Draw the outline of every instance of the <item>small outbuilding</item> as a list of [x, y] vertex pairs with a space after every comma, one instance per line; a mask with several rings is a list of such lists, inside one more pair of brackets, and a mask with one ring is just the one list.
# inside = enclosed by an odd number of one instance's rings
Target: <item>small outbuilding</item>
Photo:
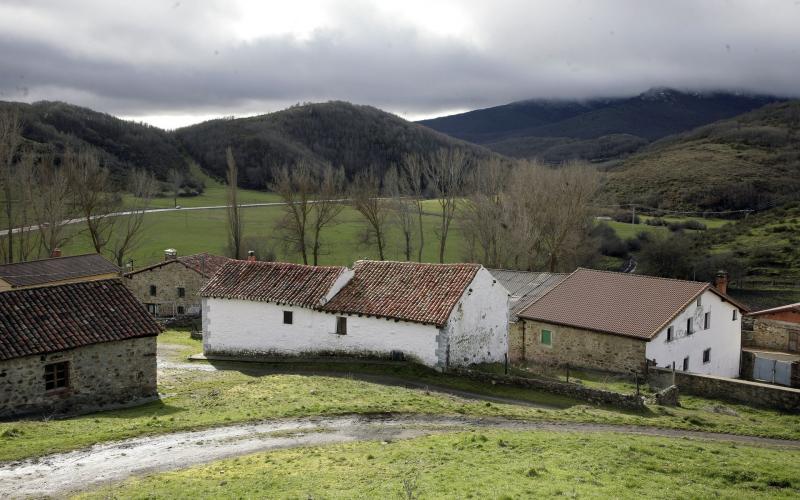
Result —
[[0, 265], [0, 292], [10, 290], [17, 290], [39, 286], [118, 278], [120, 274], [120, 268], [99, 254], [90, 254], [61, 257], [60, 251], [55, 251], [53, 257], [45, 259], [10, 264]]

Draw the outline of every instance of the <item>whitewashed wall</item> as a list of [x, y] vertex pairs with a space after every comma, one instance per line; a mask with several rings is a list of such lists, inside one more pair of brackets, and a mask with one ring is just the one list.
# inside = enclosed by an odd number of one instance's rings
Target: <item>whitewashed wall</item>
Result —
[[449, 366], [465, 366], [471, 364], [487, 362], [503, 362], [508, 349], [508, 292], [484, 267], [480, 269], [456, 306], [445, 328], [446, 342], [449, 342]]
[[[737, 308], [710, 291], [705, 291], [702, 296], [701, 305], [697, 306], [696, 301], [692, 302], [688, 307], [647, 344], [646, 351], [647, 358], [656, 360], [657, 366], [671, 368], [673, 361], [677, 370], [682, 370], [684, 357], [689, 356], [689, 372], [735, 378], [739, 376], [739, 368], [741, 348], [741, 313], [737, 312], [737, 319], [733, 320], [733, 312]], [[703, 313], [711, 311], [710, 329], [703, 330]], [[694, 334], [686, 335], [686, 322], [689, 317], [694, 318]], [[711, 347], [711, 359], [709, 363], [703, 363], [703, 351]], [[667, 343], [667, 329], [670, 325], [674, 327], [673, 340]]]
[[[420, 363], [433, 367], [437, 365], [437, 341], [438, 329], [433, 326], [385, 319], [353, 316], [347, 316], [347, 335], [335, 335], [336, 315], [299, 307], [279, 306], [270, 303], [225, 299], [203, 298], [203, 328], [204, 352], [211, 354], [242, 355], [297, 355], [332, 352], [350, 355], [387, 355], [394, 350], [402, 351], [406, 356]], [[293, 311], [293, 325], [283, 325], [283, 311]]]

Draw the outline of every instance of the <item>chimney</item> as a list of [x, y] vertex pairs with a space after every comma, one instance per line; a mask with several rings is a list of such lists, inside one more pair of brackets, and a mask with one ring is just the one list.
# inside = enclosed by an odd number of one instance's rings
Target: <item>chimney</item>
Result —
[[248, 251], [248, 255], [247, 260], [250, 261], [256, 261], [256, 256], [254, 251], [253, 250], [249, 250], [251, 251]]
[[728, 282], [729, 280], [729, 276], [727, 272], [723, 270], [717, 271], [714, 281], [714, 286], [720, 293], [725, 294], [727, 293]]
[[177, 259], [177, 250], [172, 248], [171, 248], [164, 250], [164, 261], [173, 260]]
[[58, 258], [62, 256], [62, 253], [60, 248], [54, 248], [51, 253], [50, 257], [53, 258]]

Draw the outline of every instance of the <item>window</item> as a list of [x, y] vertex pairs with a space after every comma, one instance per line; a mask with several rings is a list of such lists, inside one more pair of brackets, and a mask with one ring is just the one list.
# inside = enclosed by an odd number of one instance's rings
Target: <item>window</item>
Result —
[[704, 315], [704, 329], [708, 330], [711, 326], [711, 319], [710, 312], [706, 312]]
[[289, 325], [293, 324], [293, 312], [291, 311], [283, 311], [283, 323]]
[[702, 305], [702, 298], [701, 296], [697, 299], [696, 303], [697, 307], [701, 307]]
[[65, 388], [69, 387], [69, 362], [64, 362], [49, 364], [44, 367], [45, 390], [49, 391], [61, 388]]
[[150, 285], [149, 288], [149, 295], [152, 296], [156, 296], [157, 294], [157, 289], [156, 285]]
[[689, 369], [689, 358], [688, 356], [683, 359], [683, 371], [688, 371]]
[[339, 335], [346, 335], [347, 333], [347, 318], [345, 317], [337, 317], [336, 320], [336, 331], [335, 333]]
[[693, 328], [693, 323], [692, 318], [688, 318], [687, 320], [686, 327], [687, 335], [690, 335], [694, 333]]
[[179, 298], [184, 298], [185, 296], [185, 288], [183, 287], [178, 287], [177, 290], [177, 294]]
[[738, 310], [734, 309], [732, 313], [732, 320], [735, 321], [738, 319]]
[[673, 340], [674, 331], [674, 327], [673, 326], [669, 326], [667, 330], [667, 342], [669, 342]]
[[541, 344], [550, 346], [551, 344], [552, 346], [552, 335], [551, 331], [542, 329], [544, 330], [541, 330], [541, 336], [540, 340]]
[[145, 304], [147, 310], [151, 315], [156, 316], [158, 313], [158, 304], [157, 304], [147, 303], [149, 304]]
[[710, 356], [711, 350], [712, 349], [708, 348], [703, 351], [703, 363], [709, 363], [710, 361]]
[[177, 314], [179, 315], [183, 315], [185, 314], [185, 310], [184, 306], [177, 306]]

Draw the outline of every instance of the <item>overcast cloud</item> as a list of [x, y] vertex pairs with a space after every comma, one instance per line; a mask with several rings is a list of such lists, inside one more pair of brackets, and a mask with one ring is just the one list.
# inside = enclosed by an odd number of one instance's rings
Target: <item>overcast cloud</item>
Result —
[[297, 102], [339, 99], [374, 105], [412, 119], [530, 98], [577, 98], [631, 95], [656, 85], [696, 90], [729, 90], [800, 96], [800, 0], [654, 0], [452, 1], [418, 0], [368, 2], [335, 0], [262, 2], [196, 1], [26, 1], [0, 0], [0, 100], [62, 100], [168, 127], [190, 123], [214, 116], [254, 114], [277, 110]]

